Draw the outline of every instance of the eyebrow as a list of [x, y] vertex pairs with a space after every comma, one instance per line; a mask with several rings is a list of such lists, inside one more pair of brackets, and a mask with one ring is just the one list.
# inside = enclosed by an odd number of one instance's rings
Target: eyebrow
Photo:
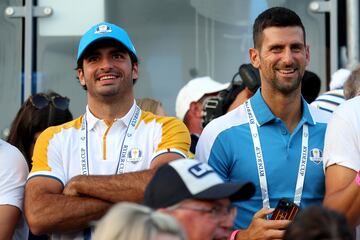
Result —
[[[280, 44], [277, 43], [270, 45], [267, 47], [268, 49], [279, 48], [284, 48], [286, 44]], [[305, 44], [303, 43], [298, 42], [290, 44], [290, 48], [298, 47], [299, 48], [304, 48], [305, 46]]]

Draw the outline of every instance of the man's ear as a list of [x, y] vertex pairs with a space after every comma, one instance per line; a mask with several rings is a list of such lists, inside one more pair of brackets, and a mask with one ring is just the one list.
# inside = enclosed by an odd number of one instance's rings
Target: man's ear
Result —
[[306, 46], [306, 50], [305, 48], [306, 54], [305, 52], [306, 56], [306, 65], [307, 67], [310, 61], [310, 48], [307, 44]]
[[138, 62], [134, 62], [136, 63], [133, 63], [132, 70], [132, 78], [134, 79], [138, 79], [139, 75], [138, 77]]
[[260, 51], [255, 48], [250, 48], [249, 51], [249, 56], [251, 63], [255, 68], [259, 68], [260, 64], [259, 54], [261, 54], [258, 52]]
[[80, 83], [82, 86], [86, 86], [86, 82], [85, 82], [83, 69], [79, 68], [78, 67], [77, 72], [78, 78]]
[[197, 117], [200, 118], [202, 117], [202, 104], [200, 102], [196, 102], [194, 101], [190, 103], [189, 112], [191, 112], [192, 115]]

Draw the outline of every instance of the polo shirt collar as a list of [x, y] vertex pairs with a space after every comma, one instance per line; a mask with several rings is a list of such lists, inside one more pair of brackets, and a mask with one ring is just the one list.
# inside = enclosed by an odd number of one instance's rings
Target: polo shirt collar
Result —
[[[251, 96], [251, 105], [253, 109], [256, 119], [260, 126], [266, 123], [276, 119], [276, 116], [273, 114], [268, 106], [265, 102], [261, 94], [261, 89], [260, 87], [252, 98]], [[303, 97], [301, 98], [302, 104], [302, 110], [303, 114], [301, 119], [300, 122], [303, 123], [307, 123], [311, 125], [315, 125], [316, 123], [313, 119], [309, 109], [309, 106]]]
[[[89, 109], [88, 104], [86, 107], [86, 117], [88, 128], [88, 130], [92, 130], [98, 123], [103, 122], [103, 120], [98, 118], [93, 115]], [[132, 117], [135, 110], [136, 104], [135, 99], [134, 102], [132, 106], [126, 115], [121, 118], [115, 119], [115, 121], [121, 121], [127, 128], [130, 123]]]
[[316, 122], [312, 116], [310, 111], [309, 109], [309, 105], [303, 97], [302, 98], [302, 111], [303, 113], [301, 121], [305, 121], [303, 122], [306, 123], [310, 125], [315, 125], [316, 123]]

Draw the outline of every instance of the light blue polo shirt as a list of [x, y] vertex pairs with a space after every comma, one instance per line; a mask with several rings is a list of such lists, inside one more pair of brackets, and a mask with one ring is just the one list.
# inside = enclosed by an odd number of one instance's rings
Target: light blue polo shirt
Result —
[[[263, 156], [270, 202], [270, 207], [274, 208], [280, 198], [285, 197], [293, 200], [301, 156], [302, 134], [304, 123], [308, 125], [309, 133], [307, 165], [301, 202], [301, 208], [314, 204], [321, 204], [324, 196], [325, 184], [322, 157], [326, 127], [330, 114], [309, 105], [302, 99], [303, 116], [291, 135], [288, 131], [285, 124], [273, 114], [261, 96], [261, 88], [250, 100], [257, 121], [259, 124], [258, 129]], [[207, 161], [226, 182], [240, 182], [251, 181], [256, 185], [256, 191], [254, 197], [247, 201], [234, 203], [238, 210], [234, 228], [246, 229], [251, 222], [253, 215], [263, 207], [260, 186], [252, 136], [244, 103], [229, 113], [210, 122], [204, 130], [199, 140], [196, 151], [196, 158], [202, 161]]]

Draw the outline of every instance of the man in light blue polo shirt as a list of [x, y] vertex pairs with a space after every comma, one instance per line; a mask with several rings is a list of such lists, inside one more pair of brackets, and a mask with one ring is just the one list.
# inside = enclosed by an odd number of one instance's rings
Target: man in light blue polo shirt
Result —
[[211, 122], [204, 130], [200, 138], [196, 152], [196, 158], [208, 162], [226, 182], [249, 181], [254, 182], [257, 189], [254, 197], [247, 201], [235, 203], [238, 209], [235, 227], [240, 229], [235, 238], [239, 239], [278, 239], [283, 236], [285, 227], [290, 223], [286, 220], [266, 220], [273, 210], [280, 198], [285, 197], [290, 199], [302, 207], [312, 204], [321, 204], [324, 194], [324, 178], [322, 156], [326, 126], [329, 114], [308, 105], [301, 95], [301, 80], [310, 59], [309, 48], [306, 44], [305, 37], [305, 30], [300, 18], [296, 13], [286, 8], [278, 7], [268, 9], [258, 16], [253, 26], [254, 47], [249, 50], [250, 59], [253, 66], [259, 69], [261, 80], [261, 87], [252, 98], [231, 112]]

